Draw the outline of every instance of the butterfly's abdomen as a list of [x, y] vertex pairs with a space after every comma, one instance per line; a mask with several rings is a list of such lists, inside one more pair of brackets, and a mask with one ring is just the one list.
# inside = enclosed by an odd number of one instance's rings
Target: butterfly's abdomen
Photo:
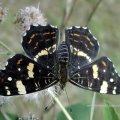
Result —
[[65, 42], [62, 42], [58, 48], [58, 54], [59, 68], [60, 82], [61, 88], [63, 89], [66, 83], [68, 78], [67, 77], [68, 74], [67, 71], [68, 66], [69, 56], [68, 48]]

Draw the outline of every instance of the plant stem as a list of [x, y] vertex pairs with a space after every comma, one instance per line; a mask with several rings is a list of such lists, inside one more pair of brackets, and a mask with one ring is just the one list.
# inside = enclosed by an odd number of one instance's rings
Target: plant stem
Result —
[[0, 55], [7, 55], [11, 52], [0, 52]]
[[60, 32], [60, 36], [63, 40], [63, 31], [66, 26], [68, 23], [72, 14], [76, 1], [77, 0], [66, 0], [65, 3], [63, 16], [61, 24], [60, 28], [61, 27]]
[[15, 53], [15, 52], [2, 42], [0, 40], [0, 45], [1, 45], [11, 53]]
[[55, 94], [50, 90], [48, 88], [48, 91], [53, 98], [60, 107], [63, 112], [67, 118], [69, 120], [73, 120], [70, 115], [64, 107], [56, 96], [57, 95], [53, 95]]
[[94, 7], [93, 8], [89, 16], [88, 17], [86, 24], [86, 26], [88, 26], [94, 14], [102, 1], [103, 0], [98, 0]]
[[93, 120], [94, 111], [95, 107], [96, 93], [94, 91], [93, 96], [91, 106], [91, 107], [90, 120]]

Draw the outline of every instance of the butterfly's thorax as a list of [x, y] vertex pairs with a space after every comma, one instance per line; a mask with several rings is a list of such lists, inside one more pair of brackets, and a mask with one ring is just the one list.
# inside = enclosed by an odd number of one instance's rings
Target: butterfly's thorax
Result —
[[65, 88], [64, 87], [68, 79], [68, 76], [67, 78], [68, 74], [67, 72], [68, 72], [67, 68], [68, 70], [68, 65], [69, 57], [68, 48], [65, 42], [62, 42], [58, 48], [58, 55], [59, 69], [59, 75], [61, 76], [59, 76], [61, 88]]

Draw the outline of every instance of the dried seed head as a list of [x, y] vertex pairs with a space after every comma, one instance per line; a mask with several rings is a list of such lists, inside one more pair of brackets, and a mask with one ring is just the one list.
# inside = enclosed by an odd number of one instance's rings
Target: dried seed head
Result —
[[19, 115], [18, 118], [18, 120], [24, 120], [22, 119], [29, 120], [39, 120], [39, 118], [37, 118], [34, 114], [30, 114], [30, 113], [25, 117], [23, 117]]
[[31, 6], [27, 6], [29, 7], [26, 7], [23, 9], [18, 10], [17, 14], [16, 15], [16, 19], [15, 23], [19, 25], [21, 30], [22, 30], [23, 34], [26, 30], [29, 30], [31, 24], [32, 25], [36, 26], [39, 25], [46, 25], [47, 24], [46, 20], [43, 15], [38, 6], [38, 8]]
[[8, 9], [7, 8], [3, 8], [0, 3], [0, 22], [3, 22], [4, 21], [6, 16], [7, 16], [8, 12]]
[[[48, 102], [52, 101], [53, 98], [52, 97], [48, 91], [50, 90], [51, 91], [57, 96], [59, 96], [60, 95], [62, 91], [59, 85], [56, 84], [56, 85], [50, 87], [46, 89], [39, 92], [36, 92], [29, 94], [22, 95], [24, 96], [24, 100], [27, 101], [31, 101], [32, 102], [33, 100], [36, 104], [40, 102], [39, 101], [40, 97], [45, 96], [46, 96], [50, 99], [49, 100]], [[47, 102], [47, 101], [46, 100], [46, 102]]]
[[5, 104], [9, 104], [11, 101], [11, 97], [8, 97], [0, 96], [0, 107], [4, 105]]

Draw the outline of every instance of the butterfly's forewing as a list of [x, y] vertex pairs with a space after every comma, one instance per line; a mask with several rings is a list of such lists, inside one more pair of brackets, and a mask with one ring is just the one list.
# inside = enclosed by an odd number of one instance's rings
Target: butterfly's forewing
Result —
[[47, 26], [43, 26], [39, 25], [40, 26], [31, 26], [30, 28], [23, 37], [22, 44], [23, 47], [28, 56], [34, 59], [34, 61], [38, 62], [40, 64], [45, 67], [50, 68], [54, 67], [55, 63], [57, 62], [56, 57], [57, 59], [56, 55], [56, 51], [58, 36], [58, 28], [48, 25]]
[[101, 57], [101, 58], [94, 62], [88, 65], [87, 65], [73, 74], [74, 75], [70, 78], [70, 82], [82, 88], [90, 90], [101, 93], [112, 94], [120, 94], [120, 77], [116, 71], [112, 62], [106, 57]]
[[18, 54], [12, 57], [12, 58], [8, 60], [8, 64], [6, 66], [4, 70], [0, 70], [0, 95], [7, 96], [18, 95], [30, 93], [38, 91], [49, 87], [56, 83], [58, 79], [55, 76], [57, 75], [54, 75], [53, 71], [52, 71], [49, 69], [43, 67], [37, 63], [30, 59], [22, 55]]
[[98, 41], [97, 43], [96, 39], [90, 32], [86, 27], [77, 27], [73, 26], [73, 27], [66, 29], [65, 33], [66, 37], [66, 42], [68, 46], [70, 58], [69, 60], [70, 66], [70, 75], [73, 71], [77, 71], [75, 70], [79, 69], [90, 62], [95, 58], [98, 52], [99, 48]]

